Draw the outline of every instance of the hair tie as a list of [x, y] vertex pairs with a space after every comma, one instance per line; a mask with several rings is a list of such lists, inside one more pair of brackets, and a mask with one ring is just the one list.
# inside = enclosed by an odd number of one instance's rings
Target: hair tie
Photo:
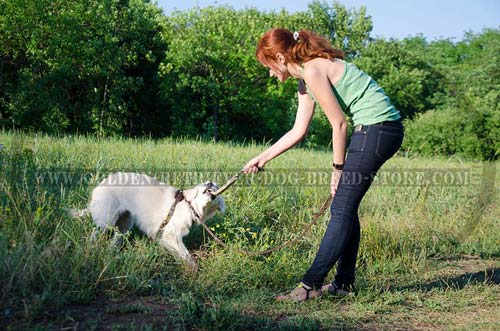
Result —
[[299, 32], [295, 31], [293, 34], [293, 36], [294, 40], [298, 42], [299, 40]]

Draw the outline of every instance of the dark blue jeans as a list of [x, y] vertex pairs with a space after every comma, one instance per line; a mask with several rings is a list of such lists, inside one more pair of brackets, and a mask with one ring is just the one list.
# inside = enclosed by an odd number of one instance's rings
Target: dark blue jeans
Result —
[[335, 283], [349, 285], [353, 284], [355, 279], [355, 268], [360, 238], [360, 226], [358, 214], [359, 204], [369, 188], [377, 172], [384, 163], [395, 154], [400, 147], [404, 136], [404, 130], [400, 120], [365, 126], [361, 130], [353, 133], [349, 144], [343, 172], [340, 178], [336, 193], [331, 206], [331, 219], [328, 225], [317, 254], [311, 266], [303, 277], [302, 282], [307, 285], [316, 288], [320, 288], [325, 278], [335, 263], [339, 261], [334, 281]]

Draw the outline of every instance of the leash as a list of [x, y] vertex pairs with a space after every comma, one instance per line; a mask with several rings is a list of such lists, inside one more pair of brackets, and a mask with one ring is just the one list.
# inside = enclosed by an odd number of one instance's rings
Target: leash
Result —
[[[306, 226], [302, 232], [293, 239], [288, 241], [283, 244], [270, 249], [257, 252], [239, 249], [235, 250], [243, 255], [254, 256], [266, 255], [292, 245], [300, 240], [309, 232], [312, 227], [325, 212], [331, 204], [333, 200], [333, 197], [330, 193], [327, 198], [319, 210], [313, 214], [313, 220]], [[175, 194], [175, 200], [170, 209], [168, 214], [160, 226], [159, 230], [157, 232], [157, 237], [162, 231], [162, 230], [170, 220], [178, 203], [185, 199], [182, 190], [177, 190]], [[225, 243], [206, 225], [205, 220], [198, 215], [190, 203], [188, 202], [196, 217], [207, 233], [220, 245], [225, 248], [229, 248], [229, 246]], [[215, 196], [221, 194], [237, 181], [243, 172], [241, 171], [232, 177], [220, 188], [216, 191], [212, 193]], [[259, 171], [263, 171], [263, 168], [259, 168]]]
[[[253, 256], [266, 255], [276, 251], [280, 250], [297, 242], [305, 236], [309, 232], [312, 227], [325, 212], [332, 202], [333, 201], [333, 197], [330, 193], [328, 197], [321, 207], [319, 211], [313, 214], [313, 219], [296, 238], [288, 241], [283, 244], [276, 247], [258, 252], [236, 249], [240, 253], [246, 255]], [[241, 171], [232, 177], [218, 190], [212, 193], [216, 196], [222, 193], [233, 184], [234, 184], [243, 172]], [[225, 248], [229, 248], [229, 246], [216, 236], [210, 228], [205, 224], [204, 220], [200, 220], [200, 223], [203, 227], [215, 241]], [[263, 171], [263, 168], [259, 168], [259, 171]]]
[[[303, 238], [310, 230], [312, 227], [325, 212], [328, 208], [333, 200], [333, 197], [330, 193], [328, 197], [322, 206], [319, 211], [313, 214], [313, 219], [304, 229], [300, 234], [293, 239], [288, 241], [283, 244], [270, 249], [265, 250], [258, 252], [251, 251], [239, 249], [236, 249], [236, 251], [242, 254], [250, 256], [255, 256], [266, 255], [276, 251], [280, 250], [297, 242]], [[225, 248], [229, 248], [229, 246], [225, 243], [213, 233], [211, 229], [207, 226], [203, 220], [201, 220], [200, 223], [203, 227], [215, 241]]]

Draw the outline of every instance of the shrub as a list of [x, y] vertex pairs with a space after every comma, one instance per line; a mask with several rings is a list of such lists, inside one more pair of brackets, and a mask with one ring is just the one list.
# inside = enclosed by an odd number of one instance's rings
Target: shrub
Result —
[[[458, 108], [451, 108], [429, 111], [419, 115], [412, 121], [408, 120], [405, 124], [406, 132], [403, 148], [410, 152], [426, 156], [443, 155], [456, 155], [460, 157], [485, 160], [492, 159], [497, 159], [500, 152], [500, 110], [497, 102], [493, 98], [493, 92], [491, 97], [486, 96], [482, 101], [471, 103], [470, 107]], [[496, 107], [489, 105], [489, 101], [496, 102]]]

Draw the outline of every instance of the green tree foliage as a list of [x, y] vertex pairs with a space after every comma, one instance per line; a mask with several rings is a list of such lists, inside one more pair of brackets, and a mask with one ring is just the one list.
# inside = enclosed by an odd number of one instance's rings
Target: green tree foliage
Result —
[[486, 159], [497, 159], [500, 153], [500, 55], [500, 29], [488, 29], [480, 34], [469, 33], [464, 40], [452, 46], [450, 42], [442, 41], [432, 43], [426, 47], [428, 57], [433, 59], [435, 67], [439, 69], [446, 78], [445, 93], [441, 95], [444, 102], [436, 106], [435, 110], [426, 113], [407, 123], [407, 136], [404, 147], [422, 155], [435, 155], [439, 154], [450, 155], [455, 154], [465, 158]]
[[[177, 135], [198, 135], [220, 139], [260, 138], [277, 136], [282, 128], [283, 119], [287, 123], [289, 98], [280, 98], [276, 96], [287, 87], [278, 87], [267, 79], [268, 74], [258, 63], [255, 58], [255, 46], [260, 35], [265, 29], [266, 15], [253, 9], [236, 11], [228, 7], [211, 7], [174, 13], [169, 22], [169, 28], [164, 35], [169, 44], [169, 49], [161, 68], [163, 96], [169, 101], [169, 106], [172, 112], [172, 134]], [[275, 87], [268, 90], [268, 84]]]
[[[365, 8], [349, 10], [338, 2], [312, 1], [305, 12], [261, 11], [254, 8], [239, 10], [224, 6], [175, 12], [168, 17], [150, 0], [77, 0], [70, 2], [59, 0], [0, 0], [0, 123], [2, 127], [28, 129], [53, 133], [81, 132], [105, 135], [199, 136], [219, 140], [263, 140], [276, 139], [292, 126], [297, 104], [296, 83], [292, 80], [280, 85], [255, 59], [255, 47], [261, 34], [272, 27], [283, 27], [291, 30], [310, 29], [329, 38], [333, 45], [344, 50], [348, 58], [374, 78], [384, 89], [406, 120], [407, 133], [404, 145], [406, 150], [425, 155], [454, 154], [471, 158], [497, 158], [500, 150], [499, 105], [499, 29], [490, 29], [478, 34], [467, 34], [463, 41], [438, 40], [429, 42], [422, 36], [396, 40], [370, 39], [372, 22]], [[316, 111], [306, 143], [311, 146], [325, 146], [331, 144], [331, 126], [321, 111]]]
[[268, 78], [268, 73], [255, 59], [255, 47], [260, 34], [272, 27], [284, 27], [292, 30], [313, 29], [330, 37], [335, 45], [346, 47], [348, 54], [355, 55], [368, 39], [371, 23], [364, 11], [347, 10], [339, 3], [312, 2], [307, 11], [291, 14], [285, 11], [275, 12], [261, 12], [255, 9], [237, 11], [229, 7], [215, 7], [177, 12], [167, 18], [162, 15], [160, 10], [146, 0], [115, 0], [97, 1], [77, 0], [70, 3], [57, 0], [44, 0], [36, 2], [24, 0], [3, 0], [2, 5], [0, 47], [2, 80], [0, 84], [0, 108], [4, 126], [35, 129], [50, 132], [94, 132], [100, 134], [139, 134], [147, 132], [157, 135], [198, 135], [220, 139], [265, 139], [276, 138], [291, 126], [296, 107], [294, 100], [296, 85], [292, 82], [282, 85]]
[[354, 58], [358, 56], [360, 52], [367, 44], [369, 40], [369, 35], [373, 27], [371, 19], [366, 12], [366, 7], [362, 7], [358, 10], [348, 9], [337, 1], [330, 5], [326, 2], [322, 1], [314, 1], [308, 5], [309, 28], [328, 38], [334, 47], [338, 48], [343, 50], [349, 58]]
[[395, 40], [387, 40], [380, 39], [370, 43], [367, 48], [362, 51], [362, 55], [354, 61], [360, 68], [370, 74], [383, 88], [404, 118], [411, 117], [416, 113], [423, 112], [434, 107], [435, 95], [443, 90], [442, 79], [442, 74], [429, 63], [417, 52], [413, 48], [402, 42]]
[[[255, 59], [255, 50], [258, 39], [265, 31], [272, 27], [284, 27], [291, 30], [310, 29], [323, 33], [332, 38], [332, 43], [347, 45], [349, 53], [355, 54], [367, 40], [371, 27], [371, 22], [364, 11], [348, 11], [341, 5], [335, 2], [332, 6], [319, 2], [312, 2], [307, 12], [290, 14], [285, 11], [277, 12], [260, 12], [255, 9], [248, 9], [237, 11], [229, 7], [196, 8], [188, 11], [176, 12], [169, 18], [169, 28], [165, 33], [165, 38], [170, 45], [161, 71], [163, 80], [162, 90], [172, 112], [172, 134], [197, 135], [219, 139], [263, 139], [276, 138], [292, 125], [296, 109], [296, 83], [290, 82], [279, 86], [275, 80], [269, 80], [268, 73]], [[313, 127], [312, 137], [317, 137], [325, 127], [316, 123]], [[328, 138], [322, 144], [328, 144], [331, 139], [331, 131]], [[318, 117], [317, 121], [323, 121]]]
[[[0, 82], [0, 110], [8, 120], [9, 126], [52, 132], [95, 132], [99, 134], [127, 133], [142, 133], [145, 123], [163, 118], [157, 96], [158, 89], [157, 69], [166, 49], [160, 35], [165, 18], [158, 8], [147, 1], [133, 0], [79, 1], [43, 0], [38, 1], [22, 0], [5, 0], [1, 2], [0, 33], [1, 74], [4, 79]], [[148, 124], [149, 131], [155, 128]]]

